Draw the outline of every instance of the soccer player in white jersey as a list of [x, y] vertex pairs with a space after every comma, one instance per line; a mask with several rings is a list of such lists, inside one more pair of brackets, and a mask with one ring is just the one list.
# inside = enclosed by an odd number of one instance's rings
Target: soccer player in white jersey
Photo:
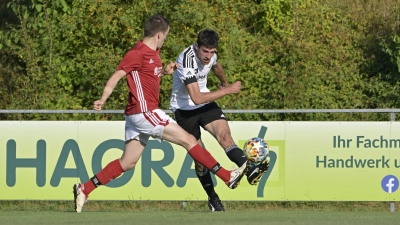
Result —
[[73, 186], [75, 209], [76, 212], [80, 213], [90, 193], [98, 187], [107, 183], [121, 175], [122, 173], [135, 167], [145, 147], [150, 136], [161, 142], [163, 139], [182, 146], [194, 160], [199, 161], [224, 181], [229, 188], [234, 189], [238, 184], [246, 167], [246, 161], [237, 169], [229, 171], [220, 166], [210, 153], [199, 144], [194, 137], [177, 125], [175, 121], [164, 112], [158, 108], [159, 102], [159, 93], [160, 79], [163, 75], [172, 74], [176, 67], [176, 63], [170, 63], [163, 70], [161, 59], [159, 55], [160, 49], [165, 41], [170, 29], [169, 21], [161, 15], [154, 15], [146, 20], [144, 28], [144, 39], [138, 41], [133, 48], [128, 51], [121, 61], [116, 70], [107, 82], [102, 95], [100, 99], [94, 102], [94, 109], [98, 111], [101, 110], [106, 101], [121, 78], [126, 77], [129, 92], [128, 95], [128, 102], [125, 109], [125, 142], [124, 151], [121, 157], [111, 162], [94, 176], [84, 183], [78, 183]]
[[[242, 151], [235, 143], [231, 135], [229, 126], [223, 112], [220, 108], [214, 101], [226, 95], [238, 93], [241, 87], [240, 81], [237, 81], [230, 85], [228, 83], [223, 69], [221, 65], [217, 60], [218, 34], [214, 31], [209, 29], [205, 29], [198, 34], [197, 42], [181, 52], [177, 59], [178, 68], [173, 74], [173, 82], [172, 93], [170, 101], [170, 108], [174, 113], [176, 122], [184, 129], [195, 137], [200, 145], [202, 144], [200, 126], [213, 135], [224, 150], [230, 160], [239, 166], [243, 165], [247, 160]], [[195, 161], [195, 167], [196, 173], [208, 196], [208, 205], [211, 211], [225, 211], [225, 210], [218, 195], [215, 191], [209, 170], [203, 166], [200, 162]], [[250, 184], [256, 184], [269, 166], [269, 162], [266, 160], [257, 166], [251, 167], [247, 167], [245, 173]], [[211, 92], [207, 87], [207, 78], [210, 71], [214, 72], [221, 82], [218, 90]]]

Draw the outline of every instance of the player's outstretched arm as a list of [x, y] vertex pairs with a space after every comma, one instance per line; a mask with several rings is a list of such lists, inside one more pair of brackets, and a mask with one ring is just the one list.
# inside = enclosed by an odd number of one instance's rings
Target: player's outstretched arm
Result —
[[100, 99], [94, 102], [94, 110], [99, 111], [103, 108], [102, 107], [108, 98], [111, 94], [117, 84], [120, 79], [126, 75], [126, 72], [123, 70], [118, 70], [111, 76], [107, 82]]
[[236, 81], [231, 85], [225, 88], [210, 92], [200, 92], [200, 90], [197, 82], [191, 83], [187, 85], [187, 88], [190, 96], [192, 100], [196, 105], [213, 101], [222, 97], [229, 94], [235, 94], [239, 92], [241, 88], [241, 83], [240, 81]]

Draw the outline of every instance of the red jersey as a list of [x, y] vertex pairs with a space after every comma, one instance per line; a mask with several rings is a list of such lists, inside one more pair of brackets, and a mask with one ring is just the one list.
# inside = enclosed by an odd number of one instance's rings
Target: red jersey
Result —
[[116, 70], [123, 70], [127, 73], [126, 77], [129, 91], [128, 103], [125, 109], [125, 114], [128, 115], [151, 111], [158, 108], [159, 104], [159, 95], [160, 79], [162, 68], [162, 63], [159, 54], [159, 50], [156, 51], [150, 48], [141, 41], [138, 41], [134, 47], [128, 51], [121, 61]]

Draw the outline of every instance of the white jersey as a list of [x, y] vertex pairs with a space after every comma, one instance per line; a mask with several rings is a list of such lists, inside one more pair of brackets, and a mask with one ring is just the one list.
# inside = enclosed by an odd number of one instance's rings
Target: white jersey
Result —
[[186, 85], [194, 82], [198, 82], [200, 92], [211, 92], [207, 87], [207, 76], [211, 69], [211, 67], [217, 63], [217, 56], [215, 53], [210, 60], [209, 64], [203, 65], [200, 60], [196, 57], [194, 49], [194, 45], [192, 45], [185, 49], [178, 57], [176, 61], [179, 66], [177, 70], [173, 73], [173, 82], [172, 93], [170, 101], [170, 109], [175, 112], [177, 109], [188, 110], [192, 110], [203, 106], [208, 103], [197, 105], [195, 105], [191, 99], [187, 89]]

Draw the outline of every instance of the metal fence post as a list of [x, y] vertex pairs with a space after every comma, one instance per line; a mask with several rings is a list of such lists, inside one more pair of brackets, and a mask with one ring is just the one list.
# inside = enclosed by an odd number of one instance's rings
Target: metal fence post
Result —
[[390, 202], [390, 212], [395, 212], [395, 202]]

